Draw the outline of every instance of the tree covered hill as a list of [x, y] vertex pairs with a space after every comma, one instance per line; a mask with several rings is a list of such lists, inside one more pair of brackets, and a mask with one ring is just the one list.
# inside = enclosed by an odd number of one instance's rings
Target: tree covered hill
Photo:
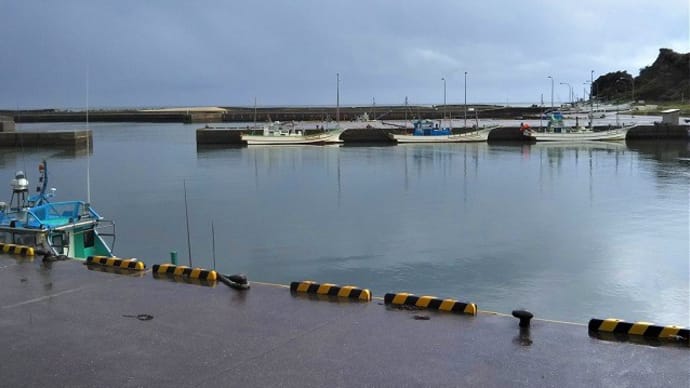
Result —
[[683, 54], [677, 53], [670, 49], [662, 48], [657, 58], [653, 64], [640, 70], [639, 76], [634, 77], [625, 71], [619, 71], [606, 74], [596, 79], [594, 83], [593, 91], [596, 98], [604, 100], [631, 100], [634, 96], [635, 101], [643, 100], [660, 102], [677, 101], [687, 101], [690, 97], [690, 53]]

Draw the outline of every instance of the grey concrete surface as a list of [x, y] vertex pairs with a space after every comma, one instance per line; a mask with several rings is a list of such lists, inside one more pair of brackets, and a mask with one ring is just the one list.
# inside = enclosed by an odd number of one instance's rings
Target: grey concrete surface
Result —
[[[32, 260], [0, 254], [0, 387], [188, 387], [205, 386], [284, 387], [365, 386], [390, 387], [422, 386], [639, 387], [687, 387], [690, 383], [690, 350], [687, 346], [605, 341], [588, 336], [587, 325], [533, 320], [530, 331], [521, 333], [514, 318], [482, 313], [475, 317], [425, 311], [410, 311], [388, 308], [379, 300], [367, 303], [325, 301], [291, 294], [287, 288], [253, 283], [251, 289], [242, 293], [218, 283], [215, 288], [154, 278], [150, 272], [131, 276], [91, 270], [77, 261], [56, 262], [46, 267], [39, 258]], [[150, 320], [136, 319], [141, 313], [153, 316]], [[412, 319], [419, 314], [430, 316], [429, 320]]]

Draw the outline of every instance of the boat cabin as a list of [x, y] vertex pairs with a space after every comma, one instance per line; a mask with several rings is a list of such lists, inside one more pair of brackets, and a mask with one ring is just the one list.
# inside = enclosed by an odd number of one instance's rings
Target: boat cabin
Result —
[[451, 128], [441, 128], [439, 123], [435, 123], [430, 120], [418, 120], [414, 122], [414, 130], [413, 134], [416, 136], [436, 136], [451, 135]]

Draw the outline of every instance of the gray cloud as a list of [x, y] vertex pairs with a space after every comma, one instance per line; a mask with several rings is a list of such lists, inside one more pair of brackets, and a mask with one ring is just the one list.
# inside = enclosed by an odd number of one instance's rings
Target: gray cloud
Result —
[[308, 104], [331, 105], [335, 103], [335, 72], [342, 74], [341, 99], [343, 104], [399, 103], [407, 96], [411, 103], [438, 103], [442, 101], [442, 76], [447, 80], [449, 102], [461, 103], [464, 98], [464, 71], [468, 72], [468, 102], [535, 102], [551, 93], [549, 75], [554, 76], [556, 101], [567, 101], [568, 88], [559, 84], [568, 81], [580, 97], [592, 69], [596, 75], [618, 70], [637, 71], [654, 60], [661, 46], [688, 52], [688, 3], [684, 0], [666, 0], [662, 6], [654, 1], [535, 1], [515, 2], [494, 0], [417, 2], [376, 0], [365, 2], [307, 1], [263, 1], [241, 2], [205, 1], [42, 1], [0, 2], [0, 37], [2, 88], [0, 92], [0, 107], [83, 107], [86, 97], [87, 68], [91, 106], [232, 105], [251, 105], [255, 95], [260, 104]]

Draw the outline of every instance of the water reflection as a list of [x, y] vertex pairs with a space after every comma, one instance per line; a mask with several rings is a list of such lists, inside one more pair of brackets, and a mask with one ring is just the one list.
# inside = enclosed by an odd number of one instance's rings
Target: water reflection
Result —
[[[121, 125], [95, 128], [91, 165], [94, 203], [100, 213], [116, 220], [118, 227], [118, 255], [154, 262], [165, 260], [172, 249], [180, 253], [180, 262], [187, 262], [183, 179], [188, 187], [191, 249], [195, 266], [212, 267], [211, 221], [215, 224], [218, 270], [227, 273], [244, 272], [257, 281], [285, 283], [305, 279], [366, 287], [378, 295], [388, 292], [406, 291], [475, 302], [483, 309], [507, 312], [519, 304], [545, 318], [584, 321], [595, 315], [668, 324], [690, 324], [688, 249], [688, 166], [672, 158], [688, 154], [687, 142], [663, 144], [462, 144], [321, 147], [315, 146], [202, 149], [195, 145], [194, 127], [179, 125]], [[64, 158], [52, 165], [60, 198], [84, 198], [84, 157]], [[32, 165], [48, 154], [29, 150], [23, 153], [0, 153], [0, 184], [11, 179], [18, 165]]]
[[0, 168], [18, 166], [25, 164], [30, 161], [35, 166], [41, 160], [28, 155], [42, 155], [42, 158], [51, 160], [56, 159], [60, 160], [62, 159], [67, 160], [80, 159], [93, 154], [92, 147], [81, 146], [79, 147], [53, 147], [49, 148], [43, 147], [33, 147], [29, 148], [15, 147], [6, 147], [0, 148]]

